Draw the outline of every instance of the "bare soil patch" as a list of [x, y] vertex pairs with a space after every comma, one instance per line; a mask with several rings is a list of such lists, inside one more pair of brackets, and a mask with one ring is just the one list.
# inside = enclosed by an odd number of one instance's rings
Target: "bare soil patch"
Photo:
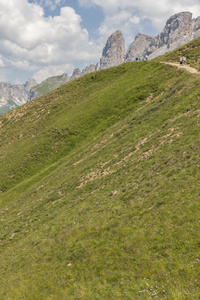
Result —
[[167, 62], [162, 62], [169, 65], [175, 66], [181, 69], [183, 69], [189, 72], [189, 73], [196, 74], [200, 74], [200, 72], [197, 71], [197, 69], [193, 68], [186, 64], [173, 63]]

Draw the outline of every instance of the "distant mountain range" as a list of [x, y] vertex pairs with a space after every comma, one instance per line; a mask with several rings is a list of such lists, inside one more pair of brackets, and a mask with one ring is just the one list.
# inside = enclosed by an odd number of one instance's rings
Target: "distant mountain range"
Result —
[[35, 80], [31, 78], [24, 84], [0, 83], [0, 115], [12, 109], [47, 93], [67, 82], [73, 79], [100, 69], [104, 69], [122, 64], [123, 62], [136, 60], [137, 57], [142, 57], [147, 55], [149, 60], [169, 52], [200, 36], [200, 17], [193, 19], [192, 17], [192, 13], [188, 12], [182, 12], [172, 16], [168, 19], [164, 28], [161, 33], [160, 33], [155, 37], [141, 33], [137, 35], [126, 51], [124, 38], [120, 30], [117, 31], [109, 37], [102, 53], [102, 57], [100, 59], [100, 63], [90, 65], [81, 71], [79, 68], [75, 69], [71, 76], [65, 73], [59, 76], [50, 77], [38, 85]]

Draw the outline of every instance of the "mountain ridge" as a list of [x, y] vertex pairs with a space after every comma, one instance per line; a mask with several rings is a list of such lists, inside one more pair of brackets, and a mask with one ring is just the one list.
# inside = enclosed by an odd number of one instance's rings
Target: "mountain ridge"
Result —
[[[193, 20], [191, 12], [182, 12], [172, 16], [168, 19], [164, 28], [156, 37], [150, 36], [140, 32], [135, 38], [126, 51], [124, 38], [120, 30], [118, 30], [109, 37], [102, 53], [102, 57], [100, 59], [100, 63], [92, 64], [81, 71], [79, 68], [74, 70], [71, 76], [65, 74], [58, 76], [54, 76], [47, 79], [38, 85], [35, 82], [34, 86], [30, 86], [29, 91], [25, 88], [22, 90], [20, 95], [18, 96], [20, 89], [14, 85], [10, 85], [9, 89], [14, 92], [4, 92], [4, 95], [0, 95], [0, 114], [1, 114], [19, 105], [21, 105], [56, 88], [62, 84], [91, 72], [93, 72], [99, 69], [103, 69], [118, 65], [126, 61], [135, 61], [136, 58], [143, 57], [148, 54], [148, 59], [152, 59], [159, 56], [167, 53], [179, 47], [200, 36], [200, 16]], [[6, 84], [2, 83], [1, 82], [2, 90], [5, 90]], [[15, 94], [12, 96], [9, 94]]]

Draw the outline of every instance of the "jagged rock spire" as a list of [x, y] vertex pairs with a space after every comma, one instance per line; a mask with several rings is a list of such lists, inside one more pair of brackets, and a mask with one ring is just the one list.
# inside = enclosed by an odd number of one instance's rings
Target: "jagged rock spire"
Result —
[[120, 30], [117, 30], [116, 32], [111, 35], [108, 39], [106, 44], [103, 50], [101, 59], [100, 60], [100, 69], [103, 69], [111, 67], [116, 66], [124, 62], [125, 48], [125, 42], [122, 34]]

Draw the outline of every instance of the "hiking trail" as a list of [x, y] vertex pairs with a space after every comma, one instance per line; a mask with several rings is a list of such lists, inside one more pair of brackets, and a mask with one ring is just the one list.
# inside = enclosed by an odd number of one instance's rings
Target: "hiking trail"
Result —
[[162, 62], [162, 63], [178, 67], [179, 69], [183, 69], [193, 74], [200, 74], [200, 72], [198, 72], [198, 70], [194, 68], [189, 66], [190, 65], [185, 64], [175, 63], [166, 62]]

